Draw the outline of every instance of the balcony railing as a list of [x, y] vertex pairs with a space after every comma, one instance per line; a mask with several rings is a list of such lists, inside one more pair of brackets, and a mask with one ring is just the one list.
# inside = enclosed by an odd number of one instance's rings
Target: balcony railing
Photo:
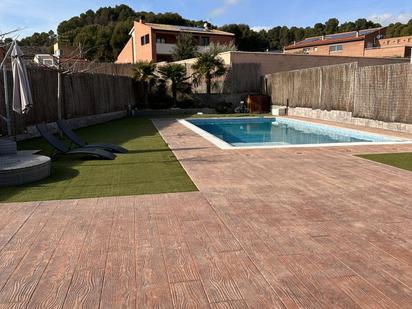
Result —
[[[156, 53], [158, 54], [165, 55], [169, 55], [173, 54], [173, 52], [176, 46], [176, 44], [162, 43], [156, 43]], [[200, 52], [204, 51], [207, 47], [208, 46], [197, 46], [198, 51]]]

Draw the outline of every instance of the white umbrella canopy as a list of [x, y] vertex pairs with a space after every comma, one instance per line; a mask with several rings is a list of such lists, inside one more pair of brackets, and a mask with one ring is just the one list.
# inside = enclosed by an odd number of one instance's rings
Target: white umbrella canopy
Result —
[[26, 66], [22, 57], [24, 55], [19, 46], [15, 42], [13, 49], [11, 53], [12, 63], [13, 87], [13, 109], [16, 113], [24, 114], [28, 112], [32, 106], [32, 99], [28, 77]]

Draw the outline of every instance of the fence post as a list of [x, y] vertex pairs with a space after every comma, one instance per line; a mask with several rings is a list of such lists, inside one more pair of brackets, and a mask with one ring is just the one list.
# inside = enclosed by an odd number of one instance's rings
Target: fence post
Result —
[[[58, 72], [57, 79], [58, 77], [57, 86], [57, 116], [58, 120], [62, 120], [62, 74], [60, 70], [60, 64], [59, 62], [58, 68]], [[60, 138], [63, 138], [63, 134], [59, 129], [59, 132]]]
[[58, 104], [57, 108], [58, 120], [61, 120], [62, 118], [62, 106], [61, 102], [62, 98], [62, 81], [61, 72], [58, 72], [58, 76], [57, 91], [57, 102]]

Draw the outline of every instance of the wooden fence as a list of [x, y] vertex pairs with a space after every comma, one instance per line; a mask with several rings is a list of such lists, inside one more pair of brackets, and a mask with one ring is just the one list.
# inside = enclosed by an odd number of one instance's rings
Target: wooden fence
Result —
[[133, 77], [133, 64], [127, 64], [105, 63], [98, 63], [86, 61], [68, 61], [70, 62], [62, 63], [62, 67], [71, 71], [72, 72], [86, 73], [101, 74], [111, 75]]
[[[126, 110], [129, 104], [134, 104], [138, 102], [142, 102], [143, 91], [141, 85], [129, 77], [99, 74], [77, 73], [72, 74], [63, 75], [62, 84], [63, 91], [62, 102], [62, 117], [66, 119], [125, 110]], [[35, 67], [31, 67], [27, 69], [33, 98], [33, 107], [27, 115], [22, 115], [12, 112], [12, 117], [14, 133], [19, 133], [23, 132], [25, 127], [34, 124], [44, 122], [52, 122], [58, 120], [57, 83], [57, 71], [49, 69]], [[0, 77], [0, 114], [6, 115], [4, 97], [4, 88], [3, 79]], [[11, 72], [8, 72], [8, 79], [9, 99], [10, 103], [12, 99], [12, 79]], [[6, 129], [5, 123], [2, 122], [1, 129], [1, 133], [5, 135]]]
[[272, 97], [272, 103], [278, 105], [288, 105], [292, 107], [303, 107], [324, 110], [335, 110], [351, 112], [353, 116], [389, 122], [397, 122], [412, 123], [412, 66], [406, 63], [363, 67], [359, 67], [357, 63], [345, 64], [270, 74], [264, 77], [264, 86], [266, 93]]
[[394, 64], [392, 65], [376, 66], [360, 68], [358, 72], [355, 95], [355, 100], [353, 114], [356, 117], [360, 117], [392, 122], [412, 123], [412, 64]]

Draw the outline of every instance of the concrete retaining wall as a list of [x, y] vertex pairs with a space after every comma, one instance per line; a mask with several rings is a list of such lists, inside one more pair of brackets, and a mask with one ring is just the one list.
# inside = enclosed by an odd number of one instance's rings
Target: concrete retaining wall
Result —
[[305, 117], [317, 119], [337, 122], [347, 124], [355, 125], [364, 127], [384, 129], [389, 130], [408, 133], [412, 133], [412, 124], [401, 123], [397, 122], [386, 122], [377, 120], [354, 117], [351, 112], [339, 111], [329, 111], [316, 109], [295, 107], [297, 108], [288, 108], [288, 115], [293, 116]]
[[[69, 127], [75, 129], [94, 125], [107, 122], [118, 119], [126, 117], [127, 113], [126, 111], [117, 111], [119, 112], [106, 113], [83, 117], [68, 119], [67, 123]], [[24, 134], [17, 135], [16, 138], [19, 141], [28, 139], [40, 136], [35, 126], [29, 126]], [[54, 134], [59, 131], [56, 122], [52, 122], [48, 123], [49, 127]]]

